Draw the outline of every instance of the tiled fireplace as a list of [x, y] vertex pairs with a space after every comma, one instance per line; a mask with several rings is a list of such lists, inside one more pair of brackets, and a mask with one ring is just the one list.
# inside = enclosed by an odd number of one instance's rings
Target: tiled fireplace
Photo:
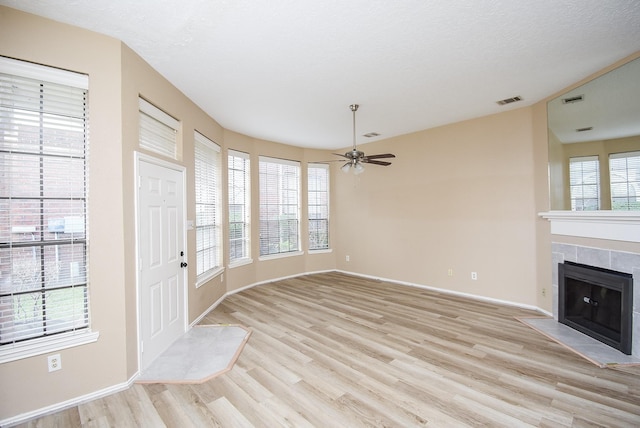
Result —
[[558, 264], [567, 261], [595, 267], [608, 269], [633, 275], [633, 299], [632, 334], [632, 355], [640, 357], [640, 253], [624, 252], [601, 248], [588, 247], [564, 243], [552, 242], [552, 255], [553, 273], [552, 277], [553, 293], [553, 317], [558, 320]]

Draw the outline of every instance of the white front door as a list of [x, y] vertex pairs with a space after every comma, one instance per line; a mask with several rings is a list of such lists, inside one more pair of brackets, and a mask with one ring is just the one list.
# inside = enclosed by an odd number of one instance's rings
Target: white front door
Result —
[[137, 162], [138, 180], [137, 210], [138, 214], [138, 298], [140, 370], [147, 368], [151, 362], [186, 331], [184, 260], [184, 170], [170, 164], [163, 164], [138, 158]]

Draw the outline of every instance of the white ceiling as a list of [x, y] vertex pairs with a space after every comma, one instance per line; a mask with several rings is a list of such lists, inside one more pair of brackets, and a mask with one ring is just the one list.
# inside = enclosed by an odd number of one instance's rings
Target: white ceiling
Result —
[[[357, 114], [358, 144], [530, 105], [640, 49], [640, 1], [631, 0], [261, 0], [0, 0], [0, 4], [106, 34], [122, 40], [225, 128], [257, 138], [304, 147], [333, 149], [352, 145], [351, 103], [361, 104]], [[519, 95], [524, 101], [500, 107], [495, 101]], [[372, 140], [360, 136], [371, 131], [382, 134]]]

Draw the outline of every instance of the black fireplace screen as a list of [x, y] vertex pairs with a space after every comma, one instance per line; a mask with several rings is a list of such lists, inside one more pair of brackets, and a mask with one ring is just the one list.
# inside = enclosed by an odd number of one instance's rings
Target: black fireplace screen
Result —
[[606, 344], [615, 348], [626, 354], [631, 354], [633, 275], [569, 262], [559, 264], [559, 294], [558, 321], [563, 323]]

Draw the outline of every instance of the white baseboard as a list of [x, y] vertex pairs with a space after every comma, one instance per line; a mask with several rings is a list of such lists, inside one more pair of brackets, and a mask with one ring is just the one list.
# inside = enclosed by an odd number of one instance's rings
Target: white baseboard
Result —
[[32, 419], [45, 416], [51, 414], [97, 399], [119, 392], [123, 391], [129, 388], [133, 385], [134, 381], [138, 374], [137, 372], [126, 382], [118, 384], [84, 395], [35, 410], [11, 417], [0, 421], [0, 427], [6, 428], [20, 424]]
[[454, 295], [480, 301], [515, 307], [523, 309], [532, 310], [546, 314], [551, 315], [547, 312], [535, 306], [504, 300], [492, 298], [466, 293], [445, 289], [410, 282], [402, 281], [381, 277], [368, 275], [354, 272], [339, 270], [334, 271], [346, 274], [375, 280], [379, 280], [392, 283], [424, 289], [438, 292], [444, 294]]

